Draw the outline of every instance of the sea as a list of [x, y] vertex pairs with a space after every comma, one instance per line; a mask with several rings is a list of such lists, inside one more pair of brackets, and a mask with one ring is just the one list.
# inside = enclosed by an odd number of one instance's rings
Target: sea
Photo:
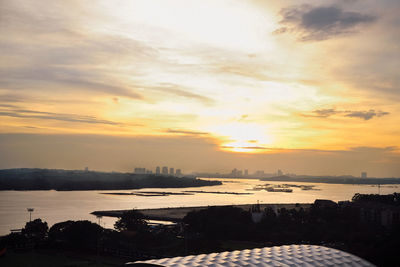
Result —
[[[203, 178], [209, 180], [217, 180], [222, 181], [223, 185], [189, 188], [149, 188], [137, 190], [118, 190], [64, 191], [0, 191], [0, 235], [6, 235], [13, 229], [22, 229], [30, 218], [27, 208], [33, 208], [32, 220], [39, 218], [48, 223], [49, 227], [56, 223], [71, 220], [87, 220], [98, 223], [107, 228], [113, 228], [116, 218], [106, 217], [98, 218], [90, 213], [93, 211], [156, 208], [202, 206], [268, 203], [273, 204], [312, 203], [317, 199], [327, 199], [335, 201], [342, 201], [351, 200], [355, 193], [370, 194], [389, 194], [400, 191], [400, 184], [384, 185], [363, 185], [287, 182], [266, 182], [255, 179], [237, 179]], [[195, 191], [214, 192], [243, 193], [247, 194], [232, 194], [196, 193], [189, 195], [143, 196], [133, 195], [121, 195], [101, 194], [105, 193], [155, 192], [167, 192], [180, 193], [191, 190]], [[290, 193], [284, 192], [269, 192], [265, 190], [253, 191], [256, 186], [267, 184], [274, 185], [290, 184], [298, 186], [302, 185], [315, 186], [310, 190], [303, 190], [299, 187], [290, 187], [294, 190]]]

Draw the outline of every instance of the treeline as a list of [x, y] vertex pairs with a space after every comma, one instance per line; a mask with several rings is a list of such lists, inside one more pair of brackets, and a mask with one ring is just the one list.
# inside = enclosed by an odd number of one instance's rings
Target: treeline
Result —
[[[189, 251], [200, 253], [209, 253], [218, 251], [233, 250], [240, 248], [242, 244], [249, 244], [253, 247], [257, 247], [296, 244], [310, 244], [326, 246], [343, 250], [368, 260], [378, 266], [399, 266], [400, 262], [397, 254], [400, 243], [399, 197], [397, 193], [387, 196], [355, 194], [352, 202], [347, 202], [340, 205], [330, 201], [316, 201], [309, 210], [300, 207], [289, 209], [282, 208], [277, 210], [270, 208], [262, 211], [262, 219], [258, 222], [252, 221], [252, 214], [260, 212], [255, 205], [253, 210], [248, 211], [235, 207], [210, 207], [206, 209], [188, 213], [184, 220], [187, 227], [187, 232]], [[379, 210], [386, 216], [389, 209], [397, 214], [392, 223], [385, 225], [380, 221], [373, 218]], [[370, 206], [374, 207], [372, 218], [363, 217], [366, 211], [370, 211]]]
[[172, 176], [160, 176], [149, 174], [137, 174], [127, 173], [86, 171], [68, 170], [34, 169], [7, 169], [5, 170], [0, 170], [0, 190], [78, 190], [108, 190], [129, 189], [152, 188], [166, 188], [195, 187], [217, 185], [223, 184], [218, 181], [209, 181], [185, 177], [180, 178]]
[[[130, 261], [218, 252], [240, 249], [295, 244], [310, 244], [326, 246], [342, 250], [363, 258], [379, 266], [399, 266], [398, 249], [400, 245], [400, 220], [393, 220], [393, 224], [383, 225], [381, 221], [371, 220], [362, 217], [363, 209], [369, 210], [371, 206], [366, 203], [372, 203], [375, 208], [381, 207], [386, 211], [398, 212], [398, 194], [382, 196], [355, 194], [353, 201], [340, 204], [325, 200], [316, 201], [310, 208], [304, 210], [301, 206], [291, 209], [282, 208], [276, 211], [270, 208], [261, 211], [257, 204], [250, 210], [229, 206], [212, 207], [188, 213], [181, 224], [166, 226], [150, 226], [139, 211], [132, 210], [124, 213], [114, 226], [115, 230], [105, 229], [96, 224], [86, 221], [68, 221], [55, 224], [49, 230], [46, 223], [38, 219], [27, 223], [21, 233], [12, 233], [0, 239], [0, 249], [5, 248], [12, 251], [25, 250], [36, 248], [78, 252], [82, 255], [94, 253], [124, 258]], [[260, 211], [263, 215], [260, 221], [255, 222], [252, 216]]]
[[[27, 223], [20, 233], [12, 233], [0, 238], [0, 251], [4, 251], [3, 260], [0, 254], [0, 265], [3, 266], [1, 262], [10, 262], [16, 253], [23, 256], [24, 253], [36, 251], [38, 257], [31, 257], [25, 266], [42, 266], [43, 263], [38, 261], [41, 257], [39, 255], [67, 253], [69, 255], [92, 261], [94, 255], [100, 255], [108, 258], [112, 261], [118, 262], [123, 262], [164, 257], [167, 255], [177, 255], [183, 252], [184, 241], [177, 237], [180, 230], [179, 226], [166, 227], [162, 226], [156, 227], [150, 227], [140, 214], [135, 211], [131, 211], [124, 214], [122, 218], [118, 220], [115, 226], [116, 230], [104, 228], [97, 224], [89, 221], [66, 221], [55, 224], [49, 228], [47, 223], [39, 218]], [[59, 262], [46, 265], [47, 266], [79, 266], [74, 264], [68, 265], [60, 260]]]
[[400, 184], [400, 178], [362, 178], [350, 176], [303, 176], [305, 175], [292, 177], [284, 175], [283, 176], [279, 176], [268, 178], [261, 178], [260, 181], [270, 181], [293, 182], [305, 182], [318, 183], [341, 184], [367, 184], [371, 185], [386, 184]]

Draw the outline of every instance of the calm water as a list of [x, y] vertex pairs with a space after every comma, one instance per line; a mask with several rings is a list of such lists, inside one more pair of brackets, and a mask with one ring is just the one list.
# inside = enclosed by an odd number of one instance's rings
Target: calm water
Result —
[[[348, 200], [356, 193], [378, 193], [378, 187], [367, 185], [349, 185], [315, 184], [317, 190], [304, 191], [299, 188], [293, 188], [293, 193], [284, 193], [261, 191], [245, 191], [258, 185], [267, 183], [256, 180], [244, 179], [216, 179], [223, 181], [223, 185], [197, 188], [170, 189], [143, 189], [134, 191], [157, 191], [180, 192], [187, 190], [220, 191], [255, 193], [251, 195], [203, 194], [188, 195], [147, 197], [141, 196], [105, 195], [99, 193], [108, 192], [130, 192], [129, 190], [75, 191], [60, 192], [56, 191], [0, 191], [0, 235], [8, 234], [10, 229], [22, 228], [29, 219], [26, 208], [30, 207], [35, 208], [31, 219], [40, 218], [48, 222], [49, 226], [55, 223], [70, 220], [89, 220], [97, 223], [96, 217], [89, 214], [94, 210], [114, 210], [119, 209], [175, 207], [190, 206], [200, 206], [230, 204], [249, 204], [258, 202], [263, 203], [312, 203], [316, 199], [330, 199], [335, 201]], [[380, 194], [389, 194], [395, 192], [400, 192], [400, 185], [385, 185], [380, 188]], [[101, 221], [102, 226], [110, 228], [114, 225], [115, 219], [103, 217]], [[290, 184], [299, 184], [309, 185], [313, 183], [286, 183]], [[280, 182], [267, 182], [271, 184], [283, 184]]]

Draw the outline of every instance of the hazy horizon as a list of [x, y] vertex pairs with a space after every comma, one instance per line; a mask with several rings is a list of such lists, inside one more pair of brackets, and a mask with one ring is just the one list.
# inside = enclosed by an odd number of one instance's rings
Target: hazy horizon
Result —
[[185, 172], [213, 172], [228, 173], [234, 168], [275, 172], [279, 168], [286, 173], [317, 175], [359, 175], [365, 171], [371, 177], [400, 177], [400, 46], [400, 2], [396, 0], [372, 1], [348, 0], [316, 2], [311, 0], [269, 1], [250, 0], [196, 1], [179, 0], [163, 1], [68, 1], [64, 2], [16, 0], [2, 2], [0, 6], [0, 51], [0, 169], [24, 167], [78, 169], [88, 168], [103, 171], [131, 171], [136, 167], [154, 168], [158, 166], [169, 166], [181, 169]]

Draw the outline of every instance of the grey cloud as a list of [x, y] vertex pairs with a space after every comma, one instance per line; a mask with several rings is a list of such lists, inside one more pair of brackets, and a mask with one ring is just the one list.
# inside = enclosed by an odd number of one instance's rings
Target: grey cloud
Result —
[[[5, 38], [0, 39], [0, 49], [2, 53], [0, 60], [4, 62], [0, 67], [0, 87], [8, 89], [34, 89], [38, 86], [42, 91], [67, 90], [86, 90], [137, 99], [143, 99], [143, 97], [128, 86], [120, 83], [122, 77], [114, 77], [116, 72], [113, 68], [113, 62], [129, 61], [132, 66], [136, 66], [134, 72], [129, 73], [130, 77], [142, 75], [139, 65], [151, 61], [158, 60], [158, 50], [147, 45], [141, 41], [115, 34], [88, 33], [82, 26], [81, 20], [85, 20], [85, 16], [77, 16], [75, 12], [62, 12], [62, 10], [73, 8], [79, 11], [82, 6], [79, 2], [59, 3], [51, 1], [32, 4], [15, 1], [11, 1], [0, 4], [0, 24], [5, 27], [0, 27], [0, 32]], [[7, 64], [7, 62], [17, 62], [23, 58], [24, 65]], [[87, 17], [91, 14], [84, 12]], [[82, 35], [81, 31], [87, 33]], [[104, 62], [111, 62], [105, 65]]]
[[[135, 92], [130, 88], [118, 85], [118, 84], [99, 71], [84, 70], [75, 69], [64, 66], [42, 66], [39, 68], [32, 66], [15, 69], [12, 68], [6, 69], [0, 69], [0, 84], [9, 89], [32, 89], [39, 86], [43, 89], [43, 85], [48, 85], [45, 87], [53, 87], [52, 90], [64, 90], [66, 86], [70, 90], [76, 89], [81, 90], [86, 90], [127, 97], [135, 99], [144, 99], [141, 95]], [[63, 85], [64, 88], [59, 88], [59, 85]], [[55, 89], [53, 86], [54, 84], [58, 85]]]
[[0, 116], [12, 117], [19, 118], [38, 119], [49, 120], [54, 120], [68, 122], [84, 123], [97, 124], [105, 124], [110, 125], [121, 126], [125, 124], [121, 123], [108, 120], [99, 119], [95, 116], [91, 116], [72, 114], [58, 113], [39, 111], [23, 109], [4, 109], [0, 111]]
[[179, 134], [194, 135], [208, 135], [208, 133], [206, 132], [202, 132], [186, 130], [174, 129], [168, 129], [164, 132], [171, 133]]
[[357, 32], [360, 26], [374, 22], [377, 18], [372, 15], [355, 12], [346, 11], [339, 7], [335, 6], [322, 6], [303, 5], [299, 6], [293, 6], [282, 9], [280, 13], [283, 18], [280, 22], [283, 25], [273, 33], [280, 34], [288, 32], [298, 34], [301, 41], [319, 41], [329, 39], [336, 36]]
[[53, 2], [43, 1], [39, 3], [20, 3], [20, 1], [2, 1], [0, 8], [1, 15], [0, 20], [1, 24], [9, 26], [7, 28], [13, 31], [18, 30], [25, 30], [35, 34], [47, 32], [47, 33], [58, 32], [67, 29], [73, 22], [73, 12], [60, 12], [57, 9], [58, 4]]
[[330, 116], [339, 113], [334, 109], [322, 109], [313, 111], [313, 112], [318, 115], [315, 116], [322, 117], [328, 117]]
[[211, 98], [199, 94], [193, 93], [189, 91], [190, 89], [184, 87], [176, 84], [166, 83], [161, 83], [161, 84], [154, 86], [144, 86], [145, 89], [158, 91], [182, 97], [193, 99], [195, 99], [207, 105], [211, 105], [215, 103], [215, 101]]
[[312, 117], [327, 118], [334, 115], [338, 115], [346, 117], [359, 118], [366, 120], [369, 120], [375, 117], [380, 117], [391, 114], [388, 112], [380, 111], [376, 111], [373, 109], [367, 110], [369, 111], [357, 111], [345, 110], [327, 109], [320, 109], [312, 111], [312, 114], [303, 114], [303, 116], [308, 117]]
[[[216, 102], [209, 97], [194, 92], [192, 88], [186, 88], [180, 85], [156, 82], [145, 86], [143, 81], [146, 77], [146, 81], [151, 80], [147, 76], [149, 66], [156, 65], [170, 71], [172, 67], [179, 66], [178, 71], [183, 72], [179, 64], [173, 64], [160, 57], [160, 50], [148, 45], [144, 42], [118, 34], [109, 34], [89, 32], [83, 26], [86, 19], [67, 12], [59, 12], [71, 5], [77, 10], [85, 7], [78, 2], [59, 4], [51, 1], [46, 4], [21, 4], [17, 2], [8, 2], [0, 7], [5, 15], [0, 18], [2, 25], [8, 25], [0, 29], [0, 33], [5, 36], [23, 36], [27, 39], [22, 43], [20, 38], [8, 37], [0, 40], [0, 49], [3, 53], [0, 60], [17, 61], [21, 58], [27, 59], [24, 66], [13, 67], [9, 66], [0, 66], [0, 86], [5, 89], [29, 90], [33, 91], [40, 88], [41, 92], [67, 91], [76, 90], [107, 94], [113, 97], [125, 97], [142, 100], [147, 100], [136, 89], [142, 89], [160, 91], [167, 97], [171, 95], [197, 100], [206, 105], [211, 105]], [[121, 70], [119, 69], [126, 62], [130, 68]], [[41, 5], [46, 5], [46, 9], [39, 13]], [[90, 10], [86, 10], [85, 14], [90, 15]], [[184, 66], [186, 72], [189, 66]]]
[[382, 117], [382, 116], [390, 114], [389, 112], [385, 112], [379, 111], [375, 112], [375, 110], [371, 110], [367, 111], [351, 111], [347, 114], [344, 116], [349, 117], [361, 118], [365, 120], [369, 120], [376, 116], [377, 117]]
[[389, 152], [398, 151], [399, 149], [398, 147], [394, 146], [390, 146], [386, 147], [353, 147], [348, 150], [354, 152], [369, 153], [385, 153]]

